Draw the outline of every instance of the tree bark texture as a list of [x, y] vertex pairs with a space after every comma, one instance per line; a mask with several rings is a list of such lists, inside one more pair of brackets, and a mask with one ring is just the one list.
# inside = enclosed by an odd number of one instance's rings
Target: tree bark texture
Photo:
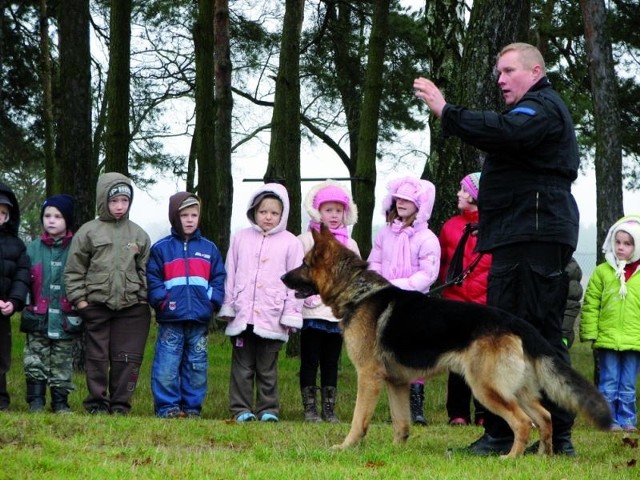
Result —
[[47, 0], [40, 0], [40, 63], [43, 98], [42, 119], [43, 123], [45, 168], [46, 188], [46, 195], [50, 196], [55, 192], [61, 192], [62, 183], [58, 175], [58, 170], [55, 157], [55, 138], [53, 104], [52, 87], [52, 70], [50, 54], [50, 48]]

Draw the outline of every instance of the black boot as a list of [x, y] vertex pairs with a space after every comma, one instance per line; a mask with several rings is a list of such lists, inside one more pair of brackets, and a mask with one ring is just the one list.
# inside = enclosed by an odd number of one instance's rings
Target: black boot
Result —
[[322, 420], [318, 413], [317, 408], [317, 397], [316, 393], [318, 388], [315, 386], [308, 386], [301, 389], [304, 412], [304, 422], [321, 422]]
[[44, 411], [46, 400], [46, 390], [47, 382], [43, 380], [39, 380], [27, 379], [26, 384], [26, 400], [29, 406], [29, 412], [40, 412]]
[[52, 411], [55, 413], [62, 413], [60, 414], [72, 413], [71, 409], [68, 403], [68, 394], [69, 392], [65, 389], [58, 387], [51, 387]]
[[424, 384], [411, 384], [410, 389], [410, 402], [411, 420], [413, 424], [422, 425], [426, 425], [427, 423], [426, 419], [423, 412], [424, 408]]
[[336, 387], [326, 386], [328, 387], [322, 387], [321, 391], [322, 415], [322, 419], [328, 422], [333, 423], [338, 423], [339, 421], [334, 412], [336, 400]]
[[9, 394], [7, 390], [6, 373], [0, 375], [0, 411], [4, 411], [8, 410], [10, 403], [10, 398]]

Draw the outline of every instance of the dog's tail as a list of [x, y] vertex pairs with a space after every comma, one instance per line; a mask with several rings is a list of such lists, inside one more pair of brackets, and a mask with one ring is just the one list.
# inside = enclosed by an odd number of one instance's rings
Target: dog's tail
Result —
[[568, 365], [553, 357], [545, 356], [537, 364], [536, 369], [540, 384], [549, 398], [561, 407], [574, 413], [581, 412], [597, 427], [602, 430], [608, 429], [612, 423], [612, 417], [609, 405], [603, 396], [593, 384]]

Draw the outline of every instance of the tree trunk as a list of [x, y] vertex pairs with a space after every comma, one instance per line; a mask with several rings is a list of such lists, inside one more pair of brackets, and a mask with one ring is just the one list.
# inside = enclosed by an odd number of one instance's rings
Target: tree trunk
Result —
[[300, 91], [299, 74], [300, 42], [304, 8], [304, 0], [286, 0], [278, 72], [276, 80], [275, 96], [271, 127], [271, 141], [268, 158], [268, 165], [264, 178], [266, 182], [276, 182], [284, 184], [287, 188], [290, 199], [290, 211], [288, 221], [288, 230], [295, 234], [299, 234], [301, 230], [300, 146], [301, 141], [300, 130]]
[[356, 180], [352, 182], [354, 200], [358, 206], [359, 220], [353, 230], [353, 238], [357, 242], [363, 258], [367, 258], [371, 248], [372, 226], [372, 220], [375, 203], [376, 167], [377, 154], [378, 126], [383, 85], [384, 58], [386, 44], [388, 36], [388, 22], [390, 6], [390, 0], [375, 0], [371, 34], [369, 44], [367, 67], [365, 77], [358, 140], [358, 155], [355, 168]]
[[106, 92], [107, 98], [106, 167], [106, 171], [113, 171], [128, 175], [128, 155], [130, 140], [129, 115], [130, 83], [130, 64], [131, 18], [132, 4], [131, 0], [120, 0], [111, 3], [110, 24], [109, 68]]
[[42, 116], [44, 136], [44, 146], [46, 189], [46, 196], [50, 196], [55, 192], [61, 192], [62, 183], [59, 178], [57, 168], [55, 156], [55, 144], [54, 121], [52, 89], [52, 71], [50, 54], [50, 50], [48, 12], [46, 0], [40, 0], [40, 43], [41, 73], [43, 96], [43, 105]]
[[215, 183], [217, 200], [216, 209], [217, 220], [215, 224], [216, 228], [209, 234], [225, 257], [229, 246], [230, 239], [233, 196], [233, 180], [231, 170], [232, 118], [233, 101], [231, 89], [231, 80], [232, 66], [230, 57], [229, 16], [229, 7], [228, 0], [215, 0], [214, 30], [214, 61], [215, 83], [215, 151], [214, 155], [215, 171]]
[[585, 28], [585, 37], [589, 62], [596, 140], [595, 172], [596, 176], [597, 238], [596, 252], [598, 252], [597, 263], [601, 263], [604, 259], [601, 247], [610, 226], [623, 215], [622, 168], [622, 151], [620, 135], [620, 121], [616, 85], [616, 80], [610, 36], [607, 25], [607, 14], [604, 0], [580, 0]]
[[214, 137], [215, 133], [214, 88], [214, 0], [198, 0], [198, 15], [194, 30], [194, 37], [196, 68], [196, 84], [195, 88], [196, 102], [196, 121], [195, 126], [196, 146], [196, 155], [198, 170], [198, 186], [197, 191], [202, 200], [203, 204], [201, 211], [201, 226], [203, 234], [209, 237], [218, 228], [215, 211], [217, 206], [216, 187], [216, 169], [214, 153], [215, 148]]

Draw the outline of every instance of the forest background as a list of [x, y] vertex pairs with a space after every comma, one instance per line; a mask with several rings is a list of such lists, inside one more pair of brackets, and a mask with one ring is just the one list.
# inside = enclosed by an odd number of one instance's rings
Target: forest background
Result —
[[78, 225], [95, 216], [95, 182], [100, 171], [118, 171], [133, 177], [139, 189], [131, 217], [158, 236], [166, 231], [166, 198], [177, 189], [195, 191], [203, 198], [203, 230], [225, 253], [235, 220], [242, 219], [248, 193], [258, 185], [254, 181], [280, 181], [288, 186], [293, 204], [288, 227], [296, 234], [306, 224], [299, 205], [310, 180], [343, 177], [359, 206], [360, 219], [352, 234], [367, 255], [374, 228], [383, 221], [376, 198], [383, 193], [387, 176], [410, 173], [431, 180], [439, 190], [431, 226], [437, 233], [443, 221], [455, 212], [455, 192], [463, 175], [481, 168], [483, 154], [454, 140], [441, 139], [438, 122], [414, 99], [411, 84], [418, 74], [434, 79], [451, 102], [473, 108], [499, 110], [504, 108], [493, 75], [495, 53], [508, 42], [525, 41], [537, 45], [546, 57], [549, 78], [571, 108], [581, 148], [583, 177], [596, 181], [575, 189], [583, 218], [593, 218], [580, 242], [589, 256], [597, 252], [609, 226], [624, 213], [638, 211], [637, 196], [623, 196], [640, 188], [639, 78], [640, 12], [637, 0], [498, 0], [376, 1], [308, 0], [255, 1], [235, 0], [116, 0], [27, 0], [19, 2], [0, 0], [0, 169], [22, 203], [24, 238], [32, 238], [39, 233], [39, 207], [44, 196], [65, 191], [78, 198]]

